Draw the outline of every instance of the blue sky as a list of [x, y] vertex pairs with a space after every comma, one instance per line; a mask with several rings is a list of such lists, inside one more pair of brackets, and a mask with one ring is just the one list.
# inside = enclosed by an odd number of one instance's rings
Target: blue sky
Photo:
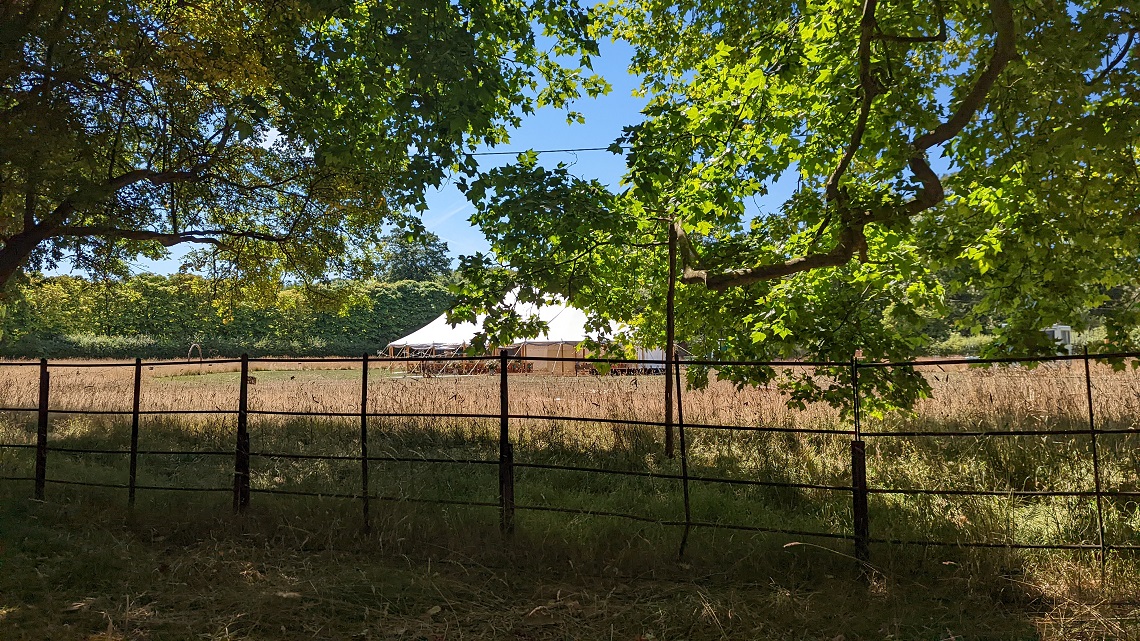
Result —
[[[571, 148], [606, 147], [616, 140], [624, 127], [641, 120], [640, 111], [645, 101], [632, 95], [639, 81], [627, 71], [632, 49], [628, 44], [604, 42], [601, 46], [601, 55], [594, 60], [594, 70], [610, 82], [613, 91], [596, 99], [584, 98], [573, 105], [572, 109], [585, 115], [585, 124], [567, 124], [564, 110], [544, 108], [525, 119], [522, 126], [512, 132], [510, 143], [488, 151], [516, 151]], [[429, 209], [423, 216], [425, 226], [446, 241], [453, 256], [486, 250], [489, 246], [481, 233], [467, 221], [474, 209], [452, 182], [428, 194]], [[539, 161], [549, 166], [562, 162], [572, 165], [572, 172], [584, 178], [595, 178], [616, 189], [624, 172], [624, 157], [606, 151], [542, 154]], [[136, 272], [174, 273], [178, 270], [182, 258], [191, 246], [175, 247], [167, 259], [156, 261], [141, 259], [134, 263]], [[514, 155], [478, 156], [480, 167], [485, 169], [514, 162]], [[62, 265], [54, 273], [67, 273], [70, 266]]]
[[[545, 108], [525, 118], [521, 126], [512, 132], [510, 143], [487, 151], [512, 151], [606, 147], [616, 140], [624, 127], [639, 122], [645, 99], [632, 95], [640, 82], [627, 71], [633, 49], [626, 43], [603, 42], [593, 68], [610, 82], [612, 89], [609, 94], [595, 98], [583, 98], [571, 107], [585, 116], [585, 124], [567, 124], [564, 110]], [[482, 234], [468, 223], [473, 207], [451, 182], [427, 194], [428, 210], [422, 215], [426, 228], [438, 234], [447, 244], [453, 257], [487, 250], [488, 245]], [[624, 157], [605, 151], [540, 154], [540, 162], [548, 166], [563, 162], [571, 166], [571, 171], [580, 177], [596, 179], [614, 188], [618, 187], [625, 170]], [[175, 246], [167, 259], [155, 261], [140, 259], [133, 264], [136, 272], [174, 273], [190, 246]], [[755, 215], [762, 206], [782, 203], [795, 187], [795, 171], [790, 171], [770, 189], [769, 195], [762, 200], [746, 203], [746, 208]], [[514, 162], [514, 154], [477, 157], [483, 169]], [[65, 263], [48, 273], [68, 273], [70, 265]]]
[[[545, 108], [526, 118], [521, 127], [512, 132], [510, 143], [492, 151], [506, 151], [606, 147], [615, 141], [624, 127], [641, 120], [640, 111], [646, 100], [632, 96], [639, 80], [626, 71], [633, 49], [627, 43], [602, 43], [600, 56], [595, 60], [594, 70], [611, 82], [612, 92], [594, 99], [584, 98], [571, 107], [585, 116], [585, 124], [567, 124], [564, 111]], [[428, 194], [429, 209], [423, 218], [426, 227], [446, 241], [453, 255], [464, 255], [487, 249], [488, 245], [482, 234], [467, 222], [474, 208], [453, 184]], [[594, 178], [616, 189], [625, 170], [624, 157], [605, 151], [544, 154], [539, 157], [542, 165], [553, 166], [560, 162], [570, 165], [572, 173], [584, 178]], [[485, 169], [514, 162], [514, 155], [478, 156], [480, 167]]]

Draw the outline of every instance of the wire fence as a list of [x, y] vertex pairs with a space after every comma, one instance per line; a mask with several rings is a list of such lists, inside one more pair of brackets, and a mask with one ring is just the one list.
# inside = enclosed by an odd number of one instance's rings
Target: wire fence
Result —
[[[233, 409], [198, 409], [142, 410], [140, 402], [144, 364], [152, 368], [171, 363], [65, 363], [66, 368], [101, 367], [133, 367], [132, 409], [124, 410], [52, 408], [49, 393], [52, 364], [11, 362], [3, 365], [39, 367], [38, 400], [36, 407], [4, 406], [0, 411], [36, 413], [36, 443], [0, 443], [0, 450], [35, 450], [34, 475], [2, 476], [0, 480], [33, 483], [33, 498], [44, 501], [48, 484], [126, 489], [128, 505], [135, 505], [137, 493], [166, 491], [230, 494], [233, 512], [240, 514], [251, 508], [253, 494], [324, 497], [360, 502], [362, 529], [370, 530], [374, 502], [396, 502], [464, 506], [498, 511], [500, 529], [506, 537], [515, 531], [517, 512], [549, 512], [617, 518], [681, 528], [681, 554], [694, 528], [708, 528], [849, 541], [859, 561], [869, 560], [871, 544], [1053, 550], [1093, 550], [1103, 561], [1111, 551], [1139, 551], [1140, 545], [1130, 540], [1110, 540], [1106, 534], [1105, 500], [1140, 498], [1140, 490], [1104, 487], [1098, 439], [1107, 434], [1140, 434], [1136, 428], [1101, 428], [1095, 411], [1090, 363], [1136, 358], [1139, 354], [1127, 353], [1020, 358], [960, 359], [896, 362], [709, 361], [663, 362], [677, 390], [675, 420], [661, 421], [511, 412], [512, 361], [570, 361], [595, 367], [618, 362], [660, 366], [662, 361], [517, 356], [504, 353], [494, 356], [431, 356], [390, 359], [372, 357], [291, 359], [287, 362], [359, 364], [361, 376], [358, 411], [294, 411], [249, 408], [250, 364], [282, 362], [278, 359], [247, 358], [208, 361], [213, 364], [240, 364], [237, 406]], [[1077, 429], [867, 430], [859, 374], [869, 369], [1058, 362], [1081, 363], [1088, 426]], [[954, 489], [876, 486], [867, 481], [867, 441], [934, 438], [977, 439], [1016, 437], [1054, 437], [1060, 435], [1089, 438], [1092, 472], [1092, 486], [1078, 490]], [[734, 366], [846, 368], [849, 377], [851, 409], [850, 427], [743, 425], [686, 422], [681, 367], [723, 368]], [[998, 497], [1026, 499], [1079, 498], [1095, 500], [1096, 540], [1042, 542], [941, 540], [875, 535], [868, 498], [879, 495], [953, 497]], [[849, 483], [815, 483], [762, 478], [732, 478], [691, 472], [688, 444], [694, 432], [759, 433], [850, 437]], [[592, 423], [657, 429], [678, 434], [679, 473], [516, 460], [511, 424], [539, 419], [564, 424]], [[411, 361], [484, 361], [491, 374], [498, 377], [499, 412], [370, 412], [369, 365]], [[850, 495], [851, 528], [842, 532], [715, 521], [694, 517], [690, 488], [702, 484], [807, 490]], [[680, 484], [682, 507], [673, 519], [632, 513], [515, 501], [517, 470], [539, 470], [648, 479], [655, 483]], [[380, 454], [370, 451], [370, 423], [379, 418], [470, 419], [498, 422], [497, 457], [459, 458], [420, 455]], [[370, 466], [380, 462], [498, 468], [497, 500], [489, 501], [379, 494], [370, 485]], [[359, 420], [358, 450], [349, 455], [257, 450], [250, 438], [249, 418], [256, 416], [335, 417]], [[160, 450], [139, 448], [140, 418], [166, 414], [233, 416], [236, 420], [232, 448], [208, 450]], [[258, 459], [359, 462], [359, 486], [348, 491], [326, 492], [251, 487], [251, 469]], [[174, 456], [233, 457], [232, 485], [191, 487], [141, 484], [137, 474], [140, 457], [169, 457]], [[130, 416], [130, 449], [77, 448], [54, 444], [49, 437], [49, 420], [52, 414]], [[51, 477], [51, 453], [87, 456], [121, 455], [127, 457], [128, 480], [125, 484]]]

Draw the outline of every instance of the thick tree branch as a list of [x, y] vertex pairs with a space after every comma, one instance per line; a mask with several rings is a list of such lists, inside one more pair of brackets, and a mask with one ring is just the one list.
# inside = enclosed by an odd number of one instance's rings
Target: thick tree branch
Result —
[[220, 241], [216, 238], [195, 232], [165, 233], [146, 230], [135, 230], [96, 226], [63, 226], [55, 229], [49, 237], [98, 237], [110, 239], [145, 241], [155, 241], [166, 247], [188, 242], [220, 245]]
[[825, 184], [827, 202], [839, 202], [840, 196], [839, 183], [861, 145], [874, 99], [883, 92], [882, 85], [875, 79], [871, 65], [871, 44], [876, 28], [876, 22], [874, 14], [878, 0], [864, 0], [860, 28], [860, 37], [858, 51], [859, 75], [859, 85], [861, 93], [861, 104], [852, 136], [843, 156]]
[[[148, 181], [155, 185], [168, 184], [178, 182], [188, 182], [202, 179], [204, 176], [192, 171], [174, 171], [160, 172], [144, 169], [138, 169], [129, 171], [114, 177], [101, 184], [90, 188], [96, 190], [114, 192], [134, 184], [144, 181]], [[67, 220], [77, 209], [76, 198], [81, 194], [77, 193], [61, 201], [35, 228], [41, 228], [48, 233], [64, 224]]]
[[951, 117], [930, 132], [916, 139], [912, 145], [919, 151], [924, 151], [933, 146], [947, 142], [963, 130], [973, 117], [984, 105], [988, 94], [1007, 64], [1017, 58], [1015, 30], [1012, 6], [1008, 0], [990, 0], [991, 13], [996, 33], [991, 57], [987, 66]]
[[[749, 268], [713, 272], [705, 269], [695, 268], [687, 264], [682, 269], [681, 282], [687, 284], [701, 284], [712, 290], [722, 291], [731, 287], [744, 286], [791, 275], [799, 272], [828, 267], [837, 267], [846, 264], [858, 253], [865, 252], [866, 242], [861, 225], [847, 228], [843, 230], [837, 243], [831, 251], [824, 253], [815, 253], [791, 259], [784, 262]], [[696, 257], [696, 253], [684, 231], [680, 222], [675, 222], [674, 227], [678, 232], [678, 246], [683, 256]]]
[[1017, 58], [1015, 28], [1010, 0], [989, 0], [995, 32], [992, 54], [985, 68], [949, 118], [931, 131], [915, 139], [909, 166], [921, 187], [916, 197], [903, 205], [872, 212], [851, 210], [843, 200], [839, 183], [861, 145], [872, 101], [882, 90], [873, 75], [870, 65], [870, 46], [876, 27], [874, 16], [876, 0], [865, 0], [861, 22], [859, 53], [860, 87], [863, 92], [860, 111], [852, 137], [842, 158], [826, 183], [827, 201], [837, 206], [843, 226], [838, 232], [836, 243], [830, 251], [810, 253], [778, 263], [717, 272], [703, 267], [698, 253], [685, 233], [680, 220], [673, 221], [678, 237], [683, 269], [681, 281], [688, 284], [702, 284], [710, 289], [719, 290], [775, 279], [819, 268], [843, 266], [857, 254], [865, 257], [867, 248], [864, 227], [872, 222], [887, 222], [916, 215], [937, 205], [945, 198], [944, 188], [926, 158], [927, 150], [952, 139], [963, 130], [983, 106], [997, 79], [1008, 64]]
[[221, 229], [191, 230], [175, 233], [171, 233], [100, 226], [63, 226], [54, 229], [48, 237], [98, 237], [116, 239], [157, 242], [167, 247], [183, 243], [196, 243], [222, 246], [224, 238], [257, 240], [278, 243], [287, 242], [291, 236], [252, 231], [240, 231]]

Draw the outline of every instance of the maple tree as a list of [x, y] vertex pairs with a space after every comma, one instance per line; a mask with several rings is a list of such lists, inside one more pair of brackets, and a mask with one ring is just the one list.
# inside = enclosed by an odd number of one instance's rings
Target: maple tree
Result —
[[[489, 237], [492, 251], [463, 260], [470, 284], [457, 317], [479, 310], [498, 311], [498, 326], [534, 330], [496, 305], [502, 291], [521, 285], [524, 299], [559, 293], [599, 317], [625, 321], [648, 342], [662, 341], [667, 230], [677, 234], [683, 287], [678, 292], [678, 338], [697, 354], [733, 359], [804, 357], [846, 362], [859, 350], [866, 359], [910, 359], [924, 346], [924, 321], [945, 314], [947, 297], [969, 292], [976, 302], [959, 326], [979, 332], [982, 315], [1001, 317], [990, 352], [1025, 354], [1056, 349], [1040, 329], [1058, 321], [1082, 328], [1086, 309], [1112, 305], [1103, 316], [1112, 348], [1130, 347], [1139, 311], [1135, 296], [1110, 296], [1110, 291], [1134, 290], [1140, 276], [1138, 136], [1140, 63], [1132, 52], [1140, 22], [1134, 3], [985, 0], [738, 2], [731, 0], [626, 0], [609, 6], [607, 32], [635, 46], [630, 70], [642, 78], [644, 121], [627, 128], [613, 150], [626, 153], [628, 172], [620, 192], [574, 177], [565, 166], [545, 168], [533, 156], [484, 175], [469, 192], [480, 209], [472, 219]], [[884, 403], [906, 405], [926, 391], [924, 380], [910, 372], [882, 368], [868, 374], [865, 389]], [[794, 397], [837, 401], [850, 394], [843, 371], [801, 376], [791, 385]], [[747, 383], [771, 380], [772, 368], [726, 369], [721, 374]], [[772, 199], [771, 189], [794, 182], [787, 198]]]
[[418, 232], [425, 188], [439, 184], [450, 170], [469, 171], [475, 166], [467, 152], [506, 141], [509, 127], [541, 104], [562, 107], [577, 94], [605, 91], [605, 83], [586, 69], [597, 48], [587, 33], [591, 13], [572, 2], [441, 0], [361, 3], [338, 0], [207, 0], [191, 3], [156, 0], [20, 0], [0, 4], [0, 286], [28, 266], [52, 266], [62, 261], [111, 273], [135, 256], [162, 257], [170, 246], [189, 243], [205, 249], [190, 255], [190, 264], [275, 284], [288, 274], [306, 279], [364, 275], [376, 265], [385, 226]]

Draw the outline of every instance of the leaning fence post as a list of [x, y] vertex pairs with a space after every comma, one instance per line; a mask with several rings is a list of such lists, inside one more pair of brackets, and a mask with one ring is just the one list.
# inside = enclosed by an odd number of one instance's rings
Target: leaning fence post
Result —
[[513, 447], [509, 439], [509, 400], [507, 367], [508, 369], [508, 355], [504, 349], [500, 354], [499, 366], [500, 374], [500, 427], [499, 450], [500, 516], [500, 524], [501, 530], [506, 536], [514, 533], [514, 482]]
[[129, 474], [129, 506], [134, 507], [136, 498], [137, 466], [140, 413], [140, 404], [142, 360], [137, 357], [135, 361], [134, 376], [130, 453]]
[[851, 444], [854, 542], [855, 548], [855, 556], [862, 568], [869, 560], [869, 526], [868, 489], [866, 473], [865, 444], [861, 437], [861, 406], [858, 376], [858, 360], [853, 358], [851, 364], [851, 372], [853, 399], [854, 438]]
[[48, 362], [46, 358], [40, 360], [39, 377], [38, 420], [37, 429], [36, 458], [34, 495], [36, 500], [43, 501], [44, 497], [46, 481], [46, 467], [48, 428], [49, 379]]
[[362, 375], [360, 421], [361, 480], [362, 490], [363, 530], [365, 534], [370, 533], [370, 515], [368, 443], [368, 380], [369, 362], [368, 353], [364, 352], [362, 359]]
[[1102, 583], [1106, 572], [1107, 554], [1105, 539], [1105, 528], [1103, 512], [1103, 499], [1096, 424], [1095, 420], [1090, 369], [1090, 359], [1087, 344], [1084, 349], [1084, 365], [1086, 389], [1086, 396], [1088, 411], [1089, 433], [1090, 434], [1097, 516], [1099, 542], [1102, 571]]
[[250, 443], [248, 431], [248, 384], [249, 374], [247, 354], [242, 354], [241, 359], [239, 397], [234, 474], [233, 509], [235, 513], [244, 513], [249, 504], [250, 496]]

